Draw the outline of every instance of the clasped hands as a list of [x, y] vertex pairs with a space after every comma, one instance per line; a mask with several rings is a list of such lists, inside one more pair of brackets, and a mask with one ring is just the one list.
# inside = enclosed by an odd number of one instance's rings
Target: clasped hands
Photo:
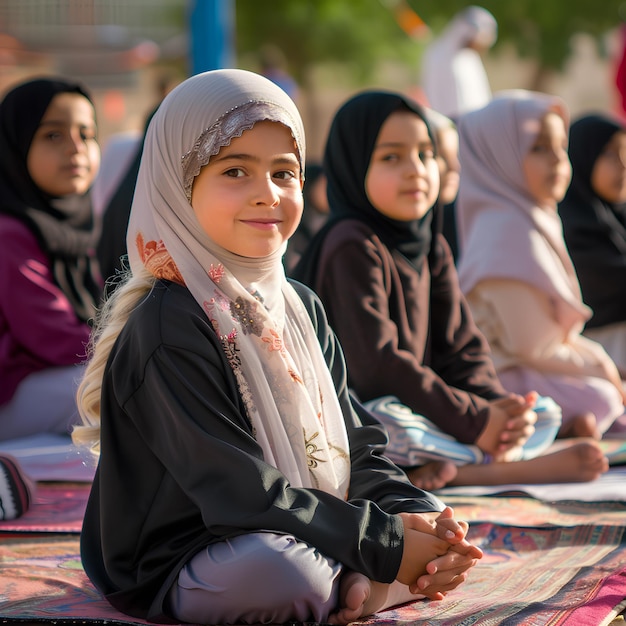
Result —
[[404, 546], [402, 560], [396, 580], [408, 586], [411, 593], [424, 595], [432, 600], [441, 600], [447, 592], [455, 588], [466, 580], [469, 571], [483, 555], [482, 549], [469, 543], [466, 538], [469, 527], [468, 522], [455, 520], [452, 508], [448, 506], [440, 513], [400, 513], [404, 528]]

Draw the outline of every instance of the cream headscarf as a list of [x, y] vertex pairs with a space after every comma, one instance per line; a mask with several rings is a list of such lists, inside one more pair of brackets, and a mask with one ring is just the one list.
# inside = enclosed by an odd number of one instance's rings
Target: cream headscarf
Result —
[[467, 294], [481, 280], [491, 278], [512, 278], [528, 283], [547, 294], [553, 303], [556, 318], [566, 331], [580, 330], [591, 312], [583, 303], [578, 280], [563, 237], [562, 225], [556, 206], [539, 207], [528, 190], [523, 170], [523, 161], [538, 135], [542, 118], [550, 111], [557, 113], [569, 127], [569, 117], [565, 104], [558, 97], [522, 90], [500, 92], [488, 106], [462, 116], [459, 125], [459, 154], [461, 165], [461, 181], [456, 206], [460, 254], [458, 269], [462, 291]]
[[457, 120], [460, 115], [479, 108], [487, 104], [492, 96], [489, 81], [480, 52], [467, 46], [471, 42], [477, 42], [485, 49], [489, 48], [496, 42], [498, 29], [496, 20], [490, 12], [480, 6], [468, 6], [454, 16], [442, 33], [427, 46], [422, 57], [422, 86], [430, 107], [446, 116]]
[[149, 126], [132, 207], [127, 238], [130, 266], [133, 272], [143, 265], [155, 276], [183, 283], [198, 301], [217, 333], [236, 379], [257, 439], [268, 463], [278, 468], [295, 487], [315, 487], [345, 498], [350, 474], [347, 432], [335, 389], [312, 323], [296, 292], [286, 280], [282, 262], [283, 249], [262, 259], [237, 256], [212, 242], [198, 223], [189, 201], [193, 180], [213, 155], [260, 120], [279, 122], [292, 130], [303, 172], [305, 157], [304, 127], [294, 102], [277, 86], [260, 75], [241, 70], [216, 70], [191, 77], [174, 89], [163, 101]]

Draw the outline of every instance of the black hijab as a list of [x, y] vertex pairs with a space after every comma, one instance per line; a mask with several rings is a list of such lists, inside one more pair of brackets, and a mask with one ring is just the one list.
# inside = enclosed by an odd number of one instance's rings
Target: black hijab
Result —
[[[624, 303], [623, 286], [626, 281], [626, 206], [615, 205], [598, 196], [591, 184], [592, 171], [599, 156], [617, 132], [626, 132], [626, 128], [614, 119], [602, 114], [591, 114], [580, 118], [571, 125], [569, 136], [569, 154], [573, 172], [571, 184], [564, 199], [559, 205], [559, 213], [562, 219], [565, 239], [580, 281], [584, 301], [595, 311], [587, 327], [599, 326], [616, 321], [626, 320], [626, 307]], [[622, 308], [621, 312], [616, 311], [616, 307]]]
[[382, 214], [371, 203], [366, 192], [365, 181], [371, 158], [381, 127], [391, 114], [400, 110], [408, 110], [419, 116], [425, 122], [434, 147], [435, 141], [423, 108], [411, 99], [396, 93], [381, 91], [367, 91], [352, 97], [337, 112], [331, 125], [326, 145], [324, 159], [324, 170], [327, 176], [327, 192], [330, 209], [329, 220], [312, 241], [293, 273], [293, 277], [309, 285], [314, 284], [317, 265], [323, 242], [328, 234], [338, 222], [347, 219], [356, 219], [369, 225], [390, 250], [396, 250], [404, 256], [420, 271], [423, 259], [430, 253], [433, 230], [440, 229], [439, 218], [433, 219], [432, 209], [420, 220], [405, 221], [395, 220]]
[[34, 182], [28, 172], [27, 157], [33, 138], [41, 120], [53, 98], [59, 93], [78, 93], [93, 103], [90, 96], [81, 85], [58, 78], [42, 78], [29, 81], [14, 88], [6, 94], [0, 105], [0, 213], [10, 215], [24, 222], [37, 238], [40, 245], [51, 260], [55, 281], [68, 298], [79, 318], [85, 321], [92, 318], [101, 293], [101, 280], [94, 254], [97, 235], [95, 231], [90, 195], [53, 198], [40, 189]]

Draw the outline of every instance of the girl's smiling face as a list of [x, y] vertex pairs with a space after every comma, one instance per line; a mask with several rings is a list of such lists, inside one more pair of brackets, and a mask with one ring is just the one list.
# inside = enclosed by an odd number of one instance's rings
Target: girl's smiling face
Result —
[[439, 190], [439, 171], [432, 142], [425, 123], [416, 113], [400, 110], [391, 114], [381, 126], [371, 158], [365, 181], [365, 190], [372, 205], [381, 213], [390, 218], [401, 221], [410, 221], [422, 218], [436, 201]]
[[261, 258], [269, 255], [281, 248], [295, 230], [300, 220], [303, 208], [301, 172], [297, 148], [290, 129], [277, 122], [261, 121], [225, 146], [205, 165], [193, 183], [191, 205], [201, 226], [212, 241], [233, 253], [244, 257]]
[[549, 112], [543, 117], [538, 134], [523, 161], [523, 171], [529, 194], [539, 206], [556, 208], [556, 204], [563, 199], [571, 179], [571, 166], [568, 154], [568, 136], [563, 119], [557, 113]]

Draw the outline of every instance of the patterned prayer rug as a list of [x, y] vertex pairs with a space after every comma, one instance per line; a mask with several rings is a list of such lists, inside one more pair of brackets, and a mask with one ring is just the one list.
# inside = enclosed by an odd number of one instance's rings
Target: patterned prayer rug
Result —
[[485, 550], [485, 555], [471, 573], [466, 584], [451, 593], [441, 602], [415, 603], [381, 613], [361, 623], [370, 626], [417, 624], [421, 626], [440, 625], [452, 626], [479, 625], [508, 626], [517, 625], [540, 626], [547, 625], [598, 626], [609, 623], [626, 605], [626, 562], [624, 528], [616, 526], [579, 526], [572, 528], [509, 528], [488, 524], [473, 526], [471, 538]]
[[[440, 602], [420, 601], [381, 613], [359, 623], [367, 626], [432, 625], [558, 625], [569, 624], [598, 626], [609, 622], [623, 609], [626, 592], [626, 531], [618, 525], [583, 525], [572, 527], [517, 528], [484, 523], [471, 526], [471, 540], [483, 548], [485, 556], [473, 570], [467, 582]], [[0, 543], [0, 623], [14, 624], [18, 622], [140, 624], [145, 622], [119, 614], [102, 599], [86, 578], [79, 559], [77, 535], [20, 535], [4, 536]]]
[[456, 517], [472, 524], [480, 522], [488, 522], [519, 527], [534, 526], [573, 526], [590, 524], [626, 526], [626, 502], [599, 502], [567, 501], [547, 502], [524, 496], [449, 496], [444, 498], [444, 502], [454, 508]]
[[90, 489], [90, 483], [39, 482], [36, 488], [34, 501], [29, 510], [22, 517], [12, 520], [0, 521], [0, 534], [5, 533], [80, 533], [86, 504]]

